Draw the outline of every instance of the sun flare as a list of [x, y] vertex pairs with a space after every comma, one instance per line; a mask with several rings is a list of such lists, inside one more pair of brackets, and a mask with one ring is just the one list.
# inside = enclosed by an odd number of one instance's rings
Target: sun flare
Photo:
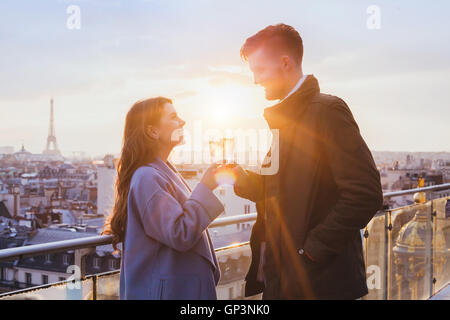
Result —
[[209, 115], [213, 121], [223, 124], [229, 123], [238, 118], [240, 118], [245, 115], [246, 106], [245, 99], [248, 93], [245, 92], [246, 88], [241, 86], [225, 86], [209, 88], [207, 92], [208, 92], [206, 99], [209, 107]]

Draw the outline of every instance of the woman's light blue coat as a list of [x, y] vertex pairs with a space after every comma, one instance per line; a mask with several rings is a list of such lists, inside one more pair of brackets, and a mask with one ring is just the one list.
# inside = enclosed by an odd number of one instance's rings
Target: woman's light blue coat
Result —
[[137, 169], [132, 178], [128, 198], [128, 212], [126, 233], [122, 251], [120, 279], [120, 299], [217, 299], [216, 286], [220, 277], [219, 267], [207, 227], [225, 209], [213, 192], [202, 183], [198, 183], [192, 192], [182, 177], [173, 166], [157, 158], [155, 161]]

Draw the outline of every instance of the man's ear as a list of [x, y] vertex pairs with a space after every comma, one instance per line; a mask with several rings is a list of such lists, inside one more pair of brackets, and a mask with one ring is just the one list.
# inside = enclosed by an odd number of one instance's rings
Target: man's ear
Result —
[[288, 56], [288, 55], [284, 55], [280, 58], [282, 59], [282, 63], [283, 69], [288, 70], [292, 68], [292, 61], [291, 57]]
[[159, 129], [156, 127], [152, 125], [148, 125], [145, 130], [146, 135], [147, 135], [151, 138], [155, 140], [158, 140], [159, 138]]

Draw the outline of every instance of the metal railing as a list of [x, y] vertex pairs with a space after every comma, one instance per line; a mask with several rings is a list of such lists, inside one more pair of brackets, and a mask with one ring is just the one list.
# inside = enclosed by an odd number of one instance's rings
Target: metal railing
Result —
[[[48, 243], [31, 245], [0, 250], [0, 261], [7, 261], [25, 258], [45, 254], [70, 250], [76, 250], [105, 245], [112, 244], [112, 236], [108, 235], [102, 235], [100, 236], [94, 236], [77, 239], [58, 241]], [[249, 214], [239, 215], [228, 217], [218, 218], [209, 225], [210, 228], [220, 227], [240, 223], [251, 222], [256, 220], [257, 213], [251, 213]]]
[[[67, 250], [71, 250], [110, 244], [112, 243], [112, 236], [105, 235], [103, 236], [96, 236], [70, 240], [59, 241], [43, 244], [38, 244], [16, 248], [12, 248], [0, 250], [0, 261], [12, 260], [43, 254]], [[213, 228], [240, 223], [256, 221], [257, 213], [249, 213], [251, 214], [237, 215], [228, 217], [218, 218], [209, 225], [209, 228]], [[393, 192], [385, 193], [382, 195], [386, 199], [394, 197], [413, 194], [419, 192], [429, 192], [450, 189], [450, 183], [449, 183], [439, 185]], [[385, 214], [385, 211], [380, 211], [376, 215]]]
[[[94, 251], [97, 246], [107, 245], [112, 243], [112, 236], [106, 235], [69, 240], [59, 241], [49, 243], [32, 245], [20, 247], [4, 249], [0, 250], [0, 262], [20, 259], [40, 255], [70, 250], [74, 250], [75, 256], [75, 265], [79, 266], [81, 273], [81, 281], [92, 280], [93, 300], [96, 296], [98, 279], [108, 276], [119, 274], [118, 270], [113, 271], [100, 274], [86, 276], [85, 269], [85, 257]], [[392, 261], [390, 248], [392, 245], [392, 235], [390, 231], [392, 230], [392, 209], [388, 208], [384, 208], [378, 212], [375, 217], [384, 217], [384, 239], [385, 243], [384, 250], [385, 262], [383, 266], [384, 274], [384, 288], [383, 299], [389, 299], [390, 269]], [[229, 225], [256, 221], [257, 213], [240, 215], [215, 219], [208, 228], [220, 227]], [[383, 195], [385, 199], [389, 199], [393, 197], [409, 195], [419, 192], [423, 192], [427, 193], [450, 189], [450, 183], [439, 185], [386, 193]], [[1, 297], [47, 288], [63, 284], [68, 284], [69, 280], [60, 282], [0, 294]], [[364, 230], [365, 263], [367, 267], [368, 263], [367, 254], [369, 237], [368, 226]], [[238, 246], [244, 246], [249, 244], [248, 241], [236, 245], [215, 249], [216, 252], [229, 249]], [[430, 288], [430, 297], [433, 293]], [[432, 217], [433, 209], [430, 213]]]
[[446, 183], [446, 184], [435, 185], [431, 186], [412, 189], [397, 191], [385, 193], [384, 192], [383, 197], [386, 199], [399, 196], [413, 194], [419, 192], [428, 192], [435, 191], [446, 190], [450, 188], [450, 183]]

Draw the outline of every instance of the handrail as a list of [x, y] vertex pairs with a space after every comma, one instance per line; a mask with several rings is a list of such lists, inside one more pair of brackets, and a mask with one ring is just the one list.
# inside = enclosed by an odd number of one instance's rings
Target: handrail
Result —
[[[99, 236], [95, 236], [76, 239], [59, 241], [47, 243], [4, 249], [0, 249], [0, 261], [6, 261], [55, 252], [69, 250], [107, 245], [112, 243], [112, 235], [101, 235]], [[258, 213], [249, 213], [251, 214], [237, 215], [229, 217], [218, 218], [210, 224], [209, 228], [219, 227], [239, 223], [255, 221]], [[450, 183], [438, 185], [393, 192], [383, 194], [384, 199], [396, 196], [411, 194], [418, 192], [433, 191], [449, 189], [450, 187]]]
[[450, 183], [445, 183], [447, 184], [443, 184], [425, 187], [418, 188], [405, 190], [390, 192], [382, 194], [384, 198], [390, 198], [392, 197], [406, 195], [415, 193], [420, 192], [432, 191], [436, 191], [448, 189], [450, 188]]
[[103, 235], [99, 236], [94, 236], [76, 239], [57, 241], [47, 243], [24, 246], [5, 249], [0, 250], [0, 261], [3, 261], [19, 259], [43, 254], [47, 254], [62, 251], [79, 249], [111, 244], [113, 236], [108, 235]]
[[237, 223], [241, 223], [255, 221], [257, 216], [257, 213], [248, 213], [250, 214], [238, 215], [227, 217], [219, 218], [212, 222], [209, 226], [209, 228], [213, 228], [218, 227], [229, 225]]
[[[94, 236], [76, 239], [57, 241], [46, 243], [11, 248], [0, 250], [0, 261], [14, 260], [43, 254], [46, 254], [68, 250], [72, 250], [91, 247], [95, 247], [103, 245], [107, 245], [112, 243], [113, 236], [109, 235], [102, 235], [98, 236]], [[210, 224], [209, 228], [219, 227], [239, 223], [250, 222], [256, 220], [256, 213], [252, 213], [250, 214], [238, 215], [229, 217], [219, 218]]]

